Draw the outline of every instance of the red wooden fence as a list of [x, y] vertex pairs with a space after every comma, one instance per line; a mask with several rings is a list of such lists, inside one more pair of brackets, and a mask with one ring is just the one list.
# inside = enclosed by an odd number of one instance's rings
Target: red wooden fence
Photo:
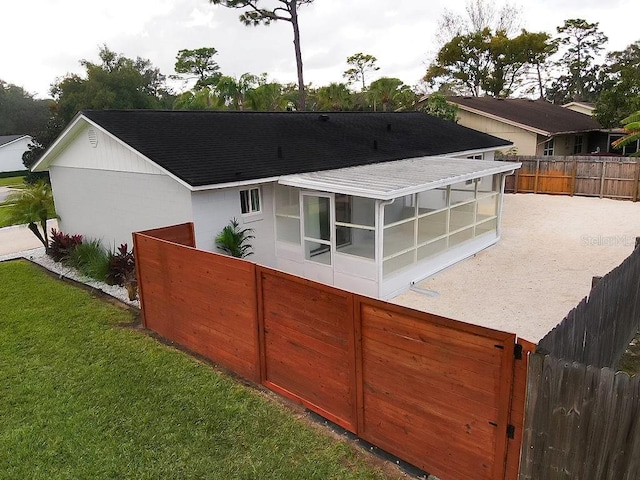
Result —
[[[193, 248], [192, 225], [185, 225], [134, 234], [135, 253], [144, 326], [242, 375], [300, 403], [368, 441], [442, 479], [517, 479], [526, 381], [526, 361], [517, 360], [520, 347], [513, 334], [483, 328], [375, 300], [250, 263]], [[179, 239], [183, 245], [165, 239]]]

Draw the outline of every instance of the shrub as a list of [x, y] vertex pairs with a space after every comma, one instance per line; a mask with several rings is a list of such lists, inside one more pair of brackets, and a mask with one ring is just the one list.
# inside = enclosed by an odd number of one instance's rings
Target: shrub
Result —
[[75, 268], [84, 275], [99, 281], [105, 281], [109, 270], [109, 255], [102, 246], [99, 240], [91, 240], [91, 241], [79, 244], [74, 248], [66, 262]]
[[108, 267], [108, 272], [106, 276], [107, 283], [116, 284], [120, 286], [124, 286], [128, 283], [135, 282], [135, 263], [133, 250], [129, 251], [126, 243], [120, 245], [116, 252], [112, 252], [109, 256]]
[[241, 229], [237, 219], [233, 218], [229, 225], [225, 226], [215, 239], [215, 242], [218, 249], [234, 257], [243, 258], [253, 254], [250, 240], [256, 238], [252, 235], [253, 229], [247, 228]]
[[48, 254], [55, 262], [66, 261], [77, 246], [81, 244], [83, 239], [82, 235], [72, 235], [66, 234], [53, 228], [51, 231], [51, 237]]

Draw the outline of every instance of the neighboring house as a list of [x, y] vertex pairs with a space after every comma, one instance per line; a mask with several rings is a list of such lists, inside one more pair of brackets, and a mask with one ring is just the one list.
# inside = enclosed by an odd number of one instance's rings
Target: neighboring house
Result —
[[523, 156], [562, 156], [612, 152], [616, 154], [621, 153], [612, 150], [610, 146], [612, 139], [611, 132], [602, 129], [601, 125], [590, 116], [543, 100], [517, 99], [504, 99], [489, 97], [449, 97], [447, 101], [458, 106], [458, 124], [508, 140], [515, 145], [508, 152]]
[[28, 135], [5, 135], [0, 137], [0, 173], [4, 172], [25, 171], [26, 169], [22, 161], [22, 156], [27, 150], [33, 138]]
[[592, 117], [595, 110], [595, 104], [590, 102], [573, 101], [562, 106], [563, 107]]
[[507, 148], [510, 143], [419, 112], [387, 113], [290, 113], [139, 110], [135, 111], [87, 111], [79, 113], [38, 162], [33, 171], [49, 170], [61, 230], [100, 239], [108, 246], [131, 241], [131, 232], [190, 221], [194, 221], [197, 248], [215, 251], [214, 236], [236, 216], [244, 227], [253, 228], [255, 262], [374, 297], [386, 298], [408, 288], [412, 281], [417, 281], [498, 241], [504, 177], [520, 164], [492, 162], [495, 150]]

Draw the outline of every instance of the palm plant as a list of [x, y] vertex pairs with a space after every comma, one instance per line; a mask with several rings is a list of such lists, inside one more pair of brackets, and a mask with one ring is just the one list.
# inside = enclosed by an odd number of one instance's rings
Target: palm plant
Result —
[[[43, 180], [39, 181], [20, 190], [12, 193], [6, 198], [6, 203], [10, 205], [9, 219], [12, 223], [19, 224], [27, 224], [28, 227], [44, 246], [47, 253], [49, 249], [46, 223], [48, 218], [57, 218], [55, 211], [53, 195], [50, 184]], [[38, 230], [38, 225], [42, 231]]]
[[[620, 148], [632, 143], [637, 142], [640, 138], [640, 111], [637, 111], [621, 121], [625, 129], [626, 135], [612, 143], [613, 148]], [[640, 156], [640, 149], [629, 156], [633, 157]]]
[[222, 231], [216, 236], [215, 241], [217, 248], [231, 256], [238, 258], [244, 258], [254, 253], [253, 252], [250, 240], [256, 238], [252, 235], [253, 229], [245, 228], [241, 228], [237, 219], [233, 218], [230, 222], [230, 224], [224, 227]]

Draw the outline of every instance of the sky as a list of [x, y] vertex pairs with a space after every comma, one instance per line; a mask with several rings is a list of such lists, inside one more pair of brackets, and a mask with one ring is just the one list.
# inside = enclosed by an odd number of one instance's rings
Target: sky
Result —
[[[106, 2], [79, 0], [5, 0], [0, 8], [0, 80], [22, 87], [37, 98], [47, 98], [52, 83], [70, 73], [82, 74], [81, 59], [99, 63], [98, 50], [101, 45], [130, 58], [146, 58], [166, 76], [174, 74], [175, 59], [179, 50], [214, 46], [218, 51], [216, 58], [223, 74], [238, 77], [247, 71], [254, 74], [268, 73], [270, 79], [283, 83], [296, 82], [296, 73], [291, 23], [281, 22], [268, 26], [246, 27], [238, 21], [239, 11], [210, 4], [208, 0], [110, 0]], [[382, 76], [397, 77], [409, 85], [417, 85], [438, 48], [435, 38], [438, 22], [446, 10], [464, 14], [466, 0], [317, 0], [312, 4], [301, 7], [299, 14], [305, 83], [320, 86], [345, 80], [342, 75], [347, 68], [346, 57], [358, 52], [374, 55], [381, 70], [373, 73], [366, 83]], [[640, 10], [639, 0], [530, 0], [526, 3], [508, 2], [520, 10], [522, 26], [530, 31], [544, 31], [552, 34], [566, 19], [577, 18], [599, 23], [600, 30], [610, 38], [604, 50], [617, 51], [640, 39], [640, 31], [637, 27]], [[274, 4], [274, 0], [259, 0], [266, 6]], [[182, 90], [184, 85], [173, 83], [174, 90]]]

